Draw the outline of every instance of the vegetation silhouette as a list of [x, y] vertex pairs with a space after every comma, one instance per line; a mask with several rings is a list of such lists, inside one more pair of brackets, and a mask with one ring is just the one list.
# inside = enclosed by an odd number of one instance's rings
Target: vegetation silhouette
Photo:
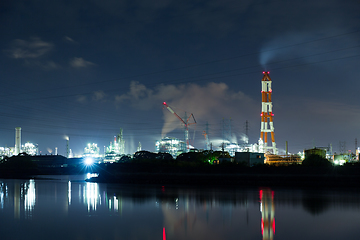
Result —
[[31, 174], [36, 174], [37, 172], [37, 165], [32, 161], [30, 156], [28, 154], [24, 153], [20, 153], [19, 155], [10, 157], [6, 157], [0, 161], [0, 171], [2, 174], [15, 176]]

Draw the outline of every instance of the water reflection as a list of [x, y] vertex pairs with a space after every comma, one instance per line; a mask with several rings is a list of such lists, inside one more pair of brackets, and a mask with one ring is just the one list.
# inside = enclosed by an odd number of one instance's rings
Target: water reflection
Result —
[[98, 204], [101, 205], [101, 196], [100, 196], [97, 183], [90, 183], [88, 182], [83, 188], [83, 201], [87, 206], [87, 208], [88, 212], [92, 211], [96, 211], [97, 206]]
[[31, 217], [31, 214], [34, 208], [36, 201], [36, 200], [35, 181], [32, 179], [27, 182], [24, 183], [24, 188], [23, 188], [26, 192], [24, 196], [24, 205], [25, 213], [26, 213], [28, 214], [26, 215]]
[[330, 206], [330, 199], [321, 194], [321, 190], [318, 194], [311, 193], [313, 192], [306, 191], [305, 193], [304, 191], [304, 196], [302, 200], [302, 204], [305, 210], [312, 214], [313, 215], [318, 215], [323, 213], [327, 211]]
[[25, 181], [15, 180], [10, 184], [4, 182], [0, 182], [0, 209], [3, 209], [7, 207], [13, 207], [13, 215], [15, 219], [19, 219], [22, 215], [26, 218], [31, 218], [34, 208], [36, 201], [36, 192], [35, 181], [33, 180]]
[[[360, 194], [355, 192], [333, 192], [325, 191], [319, 192], [296, 190], [276, 190], [268, 188], [254, 189], [190, 188], [135, 186], [126, 186], [107, 184], [88, 183], [82, 180], [76, 180], [66, 178], [58, 180], [0, 180], [0, 221], [5, 224], [0, 225], [0, 233], [8, 229], [27, 228], [31, 239], [164, 239], [172, 240], [183, 239], [189, 240], [194, 239], [262, 239], [266, 240], [297, 239], [290, 230], [302, 231], [304, 239], [342, 239], [337, 235], [325, 235], [324, 230], [331, 223], [341, 219], [341, 224], [337, 227], [344, 230], [340, 233], [351, 240], [352, 229], [358, 229], [350, 225], [360, 221]], [[51, 232], [58, 232], [58, 226], [67, 230], [55, 237]], [[18, 235], [7, 239], [23, 239], [26, 235]], [[276, 207], [276, 238], [275, 235], [275, 205]], [[45, 235], [40, 238], [40, 233]], [[8, 221], [11, 217], [14, 221]]]
[[261, 189], [259, 193], [260, 197], [260, 201], [261, 221], [261, 229], [263, 237], [263, 240], [272, 240], [275, 233], [275, 210], [274, 197], [274, 193], [275, 192], [270, 189]]

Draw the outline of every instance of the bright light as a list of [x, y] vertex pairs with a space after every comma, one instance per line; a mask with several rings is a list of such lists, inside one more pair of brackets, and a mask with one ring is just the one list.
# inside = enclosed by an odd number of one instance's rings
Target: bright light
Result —
[[336, 165], [340, 165], [341, 166], [345, 164], [347, 162], [344, 160], [335, 160], [334, 163]]
[[87, 157], [87, 159], [86, 157], [84, 161], [85, 165], [89, 166], [93, 164], [94, 163], [94, 159], [90, 157]]
[[97, 173], [87, 173], [86, 178], [87, 179], [89, 179], [93, 177], [97, 177], [100, 175]]

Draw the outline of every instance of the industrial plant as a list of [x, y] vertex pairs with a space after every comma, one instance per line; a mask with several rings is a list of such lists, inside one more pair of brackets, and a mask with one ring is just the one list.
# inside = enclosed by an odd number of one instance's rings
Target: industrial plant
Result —
[[185, 142], [176, 138], [166, 137], [162, 139], [157, 141], [156, 140], [155, 148], [155, 152], [159, 152], [168, 153], [172, 155], [174, 157], [176, 157], [182, 153], [186, 152], [188, 148]]
[[108, 148], [107, 146], [104, 156], [104, 162], [110, 162], [110, 163], [114, 162], [119, 161], [121, 157], [125, 155], [125, 141], [123, 138], [123, 129], [120, 129], [120, 133], [116, 136], [114, 138], [114, 142], [110, 142], [110, 144]]
[[[175, 119], [179, 120], [184, 130], [184, 138], [182, 139], [169, 136], [164, 136], [155, 142], [154, 147], [156, 153], [168, 153], [174, 158], [183, 153], [207, 151], [219, 151], [228, 153], [231, 158], [225, 158], [230, 161], [246, 161], [251, 165], [254, 163], [263, 163], [271, 165], [283, 165], [300, 164], [307, 155], [314, 154], [328, 159], [333, 163], [338, 165], [359, 160], [359, 148], [356, 148], [355, 153], [347, 152], [333, 153], [332, 146], [320, 148], [306, 149], [302, 153], [292, 154], [288, 153], [287, 146], [284, 155], [278, 155], [278, 150], [275, 143], [274, 116], [272, 98], [272, 80], [269, 72], [264, 71], [261, 81], [261, 97], [262, 99], [260, 117], [260, 138], [256, 143], [250, 144], [247, 132], [241, 138], [242, 142], [238, 143], [231, 133], [231, 120], [223, 119], [223, 135], [222, 139], [212, 139], [207, 125], [203, 133], [205, 145], [199, 148], [190, 144], [189, 131], [189, 127], [194, 126], [197, 122], [193, 113], [182, 117], [176, 112], [165, 101], [162, 106], [171, 113]], [[126, 149], [125, 141], [122, 127], [119, 132], [102, 152], [97, 143], [89, 143], [85, 146], [82, 154], [74, 156], [69, 146], [69, 137], [65, 136], [66, 144], [66, 158], [90, 158], [94, 159], [99, 163], [112, 163], [120, 161], [124, 157], [131, 158], [133, 153]], [[24, 153], [31, 156], [40, 155], [37, 144], [28, 142], [22, 145], [21, 140], [21, 127], [15, 127], [15, 142], [14, 147], [0, 147], [0, 158], [15, 156]], [[138, 152], [142, 150], [140, 141], [137, 150]], [[56, 146], [54, 155], [58, 155]], [[50, 155], [54, 154], [50, 151]]]

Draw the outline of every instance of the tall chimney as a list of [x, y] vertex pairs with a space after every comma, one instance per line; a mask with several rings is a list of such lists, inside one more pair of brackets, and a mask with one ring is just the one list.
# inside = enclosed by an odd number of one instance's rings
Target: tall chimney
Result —
[[21, 149], [21, 127], [16, 127], [15, 130], [15, 155], [18, 155], [20, 153]]

